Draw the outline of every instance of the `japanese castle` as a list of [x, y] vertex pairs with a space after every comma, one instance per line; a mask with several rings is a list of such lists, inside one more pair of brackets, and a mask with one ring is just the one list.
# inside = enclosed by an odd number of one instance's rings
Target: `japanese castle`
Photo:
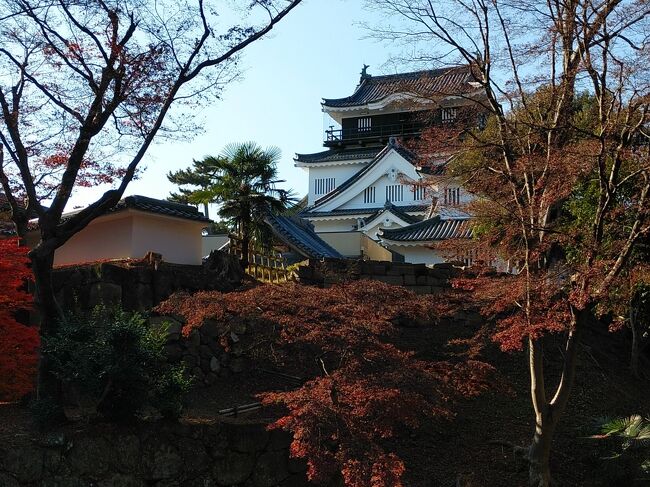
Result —
[[441, 177], [450, 155], [433, 159], [422, 168], [418, 155], [408, 149], [408, 142], [418, 138], [424, 128], [431, 125], [456, 123], [458, 115], [465, 108], [473, 106], [481, 93], [467, 66], [383, 76], [371, 76], [364, 65], [359, 84], [352, 95], [342, 98], [322, 100], [322, 110], [332, 123], [325, 132], [324, 151], [310, 154], [296, 154], [295, 165], [307, 170], [309, 182], [307, 206], [299, 215], [312, 223], [317, 234], [343, 255], [372, 257], [372, 249], [376, 246], [389, 251], [395, 261], [432, 264], [446, 261], [445, 256], [431, 247], [433, 243], [443, 240], [470, 237], [469, 216], [461, 209], [471, 198], [454, 178]]

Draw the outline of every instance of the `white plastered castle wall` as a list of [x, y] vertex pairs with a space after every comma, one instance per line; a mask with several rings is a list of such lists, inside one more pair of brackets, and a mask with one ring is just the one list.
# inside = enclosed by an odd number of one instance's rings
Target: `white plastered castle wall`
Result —
[[61, 247], [55, 251], [54, 265], [68, 265], [112, 259], [123, 259], [132, 258], [132, 239], [134, 220], [134, 215], [127, 212], [121, 212], [116, 214], [104, 216], [93, 221], [85, 228], [76, 234]]
[[132, 246], [132, 255], [136, 258], [144, 256], [147, 252], [151, 251], [161, 254], [164, 261], [179, 264], [200, 265], [202, 261], [202, 229], [205, 223], [195, 221], [152, 214], [138, 212], [134, 218]]
[[[140, 259], [149, 251], [162, 254], [164, 261], [179, 264], [200, 265], [202, 261], [202, 229], [206, 223], [160, 215], [130, 209], [100, 217], [93, 221], [85, 228], [76, 234], [55, 252], [54, 266], [58, 266], [117, 259]], [[31, 232], [28, 236], [28, 244], [32, 247], [38, 243], [39, 237], [37, 232]]]
[[[387, 174], [392, 173], [395, 175], [392, 184], [400, 184], [400, 181], [417, 181], [420, 177], [414, 166], [403, 158], [396, 150], [392, 149], [387, 151], [380, 160], [361, 177], [343, 192], [335, 196], [325, 203], [319, 206], [317, 211], [328, 211], [336, 209], [374, 207], [382, 207], [385, 201], [385, 188], [388, 183], [389, 178], [386, 179], [382, 187], [377, 189], [376, 198], [379, 202], [363, 204], [363, 191], [369, 186], [383, 179]], [[404, 187], [404, 194], [405, 200], [408, 196], [413, 197], [409, 186]], [[355, 204], [352, 200], [359, 201], [354, 198], [361, 198], [361, 204]], [[413, 199], [407, 204], [413, 204]]]
[[338, 187], [362, 169], [365, 165], [364, 161], [356, 161], [352, 164], [330, 165], [323, 166], [317, 165], [308, 168], [309, 187], [308, 192], [308, 205], [313, 205], [316, 200], [324, 196], [324, 194], [316, 194], [316, 179], [335, 178], [335, 186]]
[[390, 245], [385, 243], [384, 246], [404, 256], [406, 263], [417, 263], [430, 265], [440, 263], [446, 262], [446, 259], [436, 250], [423, 245], [419, 246]]
[[314, 226], [315, 233], [329, 232], [356, 231], [357, 218], [342, 218], [340, 219], [323, 220], [317, 219], [309, 219]]

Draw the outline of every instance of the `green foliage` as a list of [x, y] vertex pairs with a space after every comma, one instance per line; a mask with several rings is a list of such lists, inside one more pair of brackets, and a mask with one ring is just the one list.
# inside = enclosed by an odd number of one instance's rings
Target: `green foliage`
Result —
[[217, 220], [209, 224], [206, 229], [209, 235], [223, 234], [227, 234], [232, 231], [232, 227], [225, 221], [221, 220]]
[[598, 441], [596, 452], [597, 456], [596, 463], [604, 485], [631, 485], [635, 481], [650, 481], [650, 420], [639, 415], [633, 415], [625, 418], [606, 418], [598, 421], [596, 426], [600, 434], [595, 435], [590, 438]]
[[119, 309], [109, 309], [99, 306], [90, 313], [69, 314], [61, 323], [57, 334], [45, 340], [43, 351], [51, 360], [54, 373], [63, 381], [69, 384], [85, 399], [89, 400], [104, 417], [116, 420], [133, 418], [146, 407], [153, 407], [166, 417], [178, 417], [182, 410], [182, 400], [191, 383], [185, 378], [181, 367], [167, 365], [163, 349], [166, 336], [165, 327], [154, 329], [148, 328], [142, 316], [125, 312]]
[[650, 447], [650, 420], [646, 419], [639, 415], [633, 415], [628, 417], [611, 419], [604, 421], [600, 429], [602, 434], [610, 437], [615, 436], [621, 440], [621, 448], [624, 450], [629, 448]]
[[252, 142], [229, 144], [218, 157], [208, 156], [200, 161], [194, 161], [192, 167], [168, 174], [168, 179], [179, 186], [179, 193], [172, 193], [171, 199], [195, 204], [220, 203], [219, 214], [230, 228], [236, 229], [245, 241], [255, 240], [262, 246], [269, 246], [273, 236], [264, 221], [267, 212], [283, 213], [296, 201], [292, 193], [277, 186], [285, 181], [278, 179], [277, 166], [281, 152], [275, 147], [263, 148]]

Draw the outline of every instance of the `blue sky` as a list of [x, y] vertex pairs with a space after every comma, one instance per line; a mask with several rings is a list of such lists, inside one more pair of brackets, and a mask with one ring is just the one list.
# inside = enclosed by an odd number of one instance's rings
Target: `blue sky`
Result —
[[[279, 24], [269, 36], [247, 48], [243, 56], [241, 65], [244, 71], [241, 79], [228, 86], [220, 99], [197, 115], [205, 121], [205, 131], [190, 141], [162, 143], [153, 147], [146, 161], [147, 169], [139, 180], [132, 183], [126, 193], [165, 198], [173, 188], [164, 175], [169, 171], [189, 166], [193, 159], [199, 159], [209, 154], [216, 155], [230, 142], [255, 141], [263, 146], [276, 145], [283, 151], [279, 171], [287, 186], [303, 196], [307, 190], [307, 179], [304, 170], [292, 166], [295, 152], [305, 153], [323, 150], [323, 114], [320, 108], [321, 97], [333, 98], [350, 95], [358, 82], [362, 64], [370, 64], [369, 73], [376, 75], [387, 71], [382, 68], [392, 53], [385, 46], [365, 37], [368, 33], [357, 24], [362, 21], [374, 22], [373, 14], [362, 8], [362, 0], [306, 0]], [[72, 201], [72, 205], [84, 205], [94, 200], [106, 188], [95, 188], [78, 191]]]

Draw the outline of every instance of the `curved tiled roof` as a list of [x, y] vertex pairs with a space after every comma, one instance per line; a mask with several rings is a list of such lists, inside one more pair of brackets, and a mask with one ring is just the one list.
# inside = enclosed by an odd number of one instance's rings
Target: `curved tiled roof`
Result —
[[469, 219], [447, 219], [443, 220], [438, 216], [433, 218], [397, 229], [381, 229], [380, 237], [382, 239], [398, 242], [413, 242], [439, 240], [462, 238], [471, 238], [472, 232]]
[[[302, 217], [321, 217], [336, 216], [359, 215], [371, 215], [373, 218], [381, 212], [385, 210], [385, 207], [360, 208], [352, 209], [337, 209], [329, 211], [313, 211], [313, 207], [312, 207], [305, 210], [299, 214]], [[428, 205], [406, 205], [397, 207], [401, 212], [418, 213], [425, 212], [431, 207]]]
[[383, 147], [374, 147], [370, 148], [364, 147], [365, 148], [341, 149], [333, 149], [311, 154], [296, 154], [295, 161], [305, 163], [317, 163], [343, 161], [361, 159], [372, 159], [381, 151]]
[[353, 95], [344, 98], [332, 99], [323, 99], [323, 106], [332, 108], [357, 106], [378, 101], [396, 93], [411, 93], [424, 96], [446, 96], [468, 92], [474, 90], [469, 83], [471, 79], [469, 67], [465, 65], [453, 67], [383, 76], [364, 76]]
[[[212, 221], [195, 207], [189, 205], [137, 195], [134, 195], [123, 198], [112, 208], [107, 211], [104, 215], [111, 214], [130, 209], [144, 212], [207, 223]], [[83, 210], [78, 210], [63, 214], [61, 220], [66, 221]], [[33, 231], [38, 228], [38, 220], [31, 220], [28, 228]]]
[[203, 215], [197, 208], [189, 205], [151, 198], [138, 195], [126, 197], [119, 201], [117, 205], [106, 213], [112, 213], [127, 209], [131, 209], [185, 219], [206, 222], [212, 221]]
[[318, 236], [315, 232], [311, 223], [298, 217], [280, 216], [269, 214], [265, 219], [266, 223], [269, 225], [276, 237], [305, 257], [312, 258], [344, 258], [341, 254]]
[[[375, 212], [365, 219], [366, 223], [371, 221], [381, 214], [385, 212], [390, 212], [404, 221], [410, 224], [417, 223], [421, 220], [412, 216], [407, 213], [409, 206], [400, 207], [395, 205], [390, 202], [386, 202], [385, 206], [381, 209]], [[422, 205], [423, 208], [427, 209], [430, 207]], [[419, 208], [420, 206], [415, 207]]]

